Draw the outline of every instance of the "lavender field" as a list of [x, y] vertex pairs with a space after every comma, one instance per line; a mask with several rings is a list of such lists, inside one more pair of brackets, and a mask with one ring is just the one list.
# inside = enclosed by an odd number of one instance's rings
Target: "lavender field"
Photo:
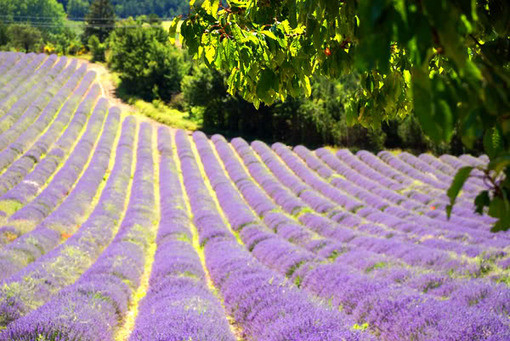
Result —
[[316, 149], [246, 141], [175, 130], [123, 112], [103, 98], [95, 74], [77, 61], [62, 57], [0, 52], [0, 340], [415, 340], [510, 340], [510, 233], [490, 233], [492, 218], [473, 213], [473, 197], [488, 185], [475, 176], [469, 179], [456, 203], [450, 220], [446, 220], [447, 189], [458, 167], [487, 163], [484, 157], [398, 153]]

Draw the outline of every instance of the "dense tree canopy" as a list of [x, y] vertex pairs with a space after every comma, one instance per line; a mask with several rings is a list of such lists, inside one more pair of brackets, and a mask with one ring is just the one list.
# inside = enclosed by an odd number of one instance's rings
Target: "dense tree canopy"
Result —
[[13, 47], [25, 52], [35, 52], [38, 44], [42, 43], [42, 36], [40, 31], [36, 28], [26, 24], [13, 24], [8, 27], [7, 31], [9, 39]]
[[112, 0], [117, 15], [124, 18], [132, 16], [155, 14], [163, 18], [172, 17], [179, 14], [187, 13], [189, 8], [188, 0]]
[[127, 19], [118, 23], [109, 40], [111, 57], [108, 62], [111, 69], [119, 73], [124, 86], [130, 93], [145, 99], [162, 99], [168, 101], [172, 95], [180, 91], [180, 83], [183, 76], [186, 71], [183, 62], [183, 55], [174, 47], [168, 44], [169, 38], [168, 33], [160, 26], [156, 24], [147, 24], [140, 20]]
[[86, 25], [84, 35], [84, 40], [87, 41], [93, 35], [97, 37], [100, 42], [104, 42], [114, 28], [115, 22], [115, 14], [112, 6], [109, 0], [94, 0], [89, 9], [89, 11], [86, 17]]
[[[114, 8], [115, 12], [118, 17], [125, 18], [132, 16], [146, 15], [155, 14], [163, 18], [172, 17], [179, 14], [187, 13], [189, 8], [188, 0], [111, 0], [112, 4]], [[76, 18], [83, 18], [87, 12], [90, 4], [93, 0], [59, 0], [57, 1], [63, 4], [69, 17]]]
[[90, 5], [89, 0], [69, 0], [66, 8], [66, 12], [67, 12], [69, 17], [74, 18], [84, 18], [87, 14], [89, 10]]
[[[449, 141], [456, 131], [468, 148], [483, 140], [484, 149], [492, 161], [481, 170], [492, 189], [481, 193], [474, 201], [479, 212], [487, 208], [489, 214], [500, 219], [493, 230], [509, 229], [510, 225], [510, 101], [509, 97], [510, 75], [510, 4], [503, 0], [429, 0], [425, 1], [389, 0], [366, 1], [346, 0], [280, 0], [227, 1], [225, 8], [219, 0], [191, 1], [193, 11], [183, 20], [176, 18], [172, 27], [176, 31], [180, 28], [181, 40], [193, 56], [202, 60], [210, 67], [229, 72], [228, 84], [230, 93], [239, 92], [242, 97], [258, 106], [262, 103], [270, 104], [291, 96], [310, 95], [312, 91], [310, 80], [313, 75], [320, 74], [333, 78], [356, 72], [359, 88], [351, 97], [347, 114], [349, 123], [358, 122], [366, 126], [378, 126], [382, 120], [404, 117], [413, 112], [427, 135], [436, 142]], [[471, 169], [467, 168], [460, 171], [448, 193], [453, 203]]]
[[60, 32], [64, 29], [65, 12], [62, 5], [57, 2], [57, 0], [26, 0], [20, 1], [4, 0], [0, 0], [0, 21], [7, 23], [31, 23], [41, 28], [46, 31], [56, 33]]

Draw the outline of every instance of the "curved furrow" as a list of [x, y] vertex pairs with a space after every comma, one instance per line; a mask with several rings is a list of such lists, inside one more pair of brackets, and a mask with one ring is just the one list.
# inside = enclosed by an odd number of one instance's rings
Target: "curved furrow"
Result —
[[[381, 196], [396, 203], [399, 207], [386, 209], [385, 212], [391, 210], [398, 215], [409, 215], [408, 212], [418, 209], [426, 215], [430, 215], [430, 212], [438, 209], [434, 206], [426, 206], [424, 210], [422, 205], [416, 205], [417, 199], [403, 196], [400, 192], [406, 187], [399, 186], [393, 188], [394, 180], [378, 172], [360, 159], [364, 158], [366, 162], [371, 162], [374, 167], [377, 167], [378, 159], [366, 151], [358, 152], [359, 158], [354, 156], [347, 150], [342, 150], [337, 153], [337, 157], [333, 157], [329, 152], [324, 149], [320, 149], [315, 152], [327, 165], [336, 172], [352, 180], [358, 178], [357, 173], [364, 175], [368, 178], [376, 181], [383, 186], [388, 188], [388, 190], [384, 189], [377, 192]], [[449, 229], [437, 230], [434, 232], [429, 228], [420, 228], [427, 235], [433, 235], [435, 238], [445, 236], [451, 239], [466, 239], [465, 232], [462, 228], [458, 229], [455, 225], [450, 224]], [[378, 186], [371, 184], [366, 185], [366, 180], [358, 181], [354, 183], [359, 183], [372, 191]], [[418, 219], [426, 219], [425, 224], [434, 227], [438, 223], [426, 217], [418, 217]], [[473, 238], [473, 243], [479, 243], [478, 238]], [[343, 163], [351, 167], [353, 171], [343, 165]], [[405, 229], [409, 231], [410, 226], [406, 224]], [[380, 213], [380, 219], [385, 219]], [[484, 233], [487, 238], [491, 235]], [[390, 175], [392, 173], [386, 169]], [[398, 176], [397, 172], [394, 176]], [[411, 229], [415, 230], [415, 226]]]
[[[41, 130], [42, 134], [26, 152], [17, 160], [9, 166], [2, 164], [4, 169], [8, 167], [5, 172], [0, 177], [0, 193], [4, 194], [12, 188], [20, 184], [24, 177], [36, 168], [35, 173], [38, 169], [46, 167], [38, 164], [41, 160], [43, 165], [46, 161], [42, 160], [61, 136], [68, 129], [73, 129], [69, 125], [74, 113], [95, 77], [93, 73], [85, 74], [87, 67], [83, 66], [77, 70], [53, 100], [47, 108], [46, 114], [51, 115], [56, 115], [50, 125]], [[13, 150], [10, 157], [15, 158], [17, 153]], [[73, 119], [73, 124], [78, 124], [77, 119]], [[64, 144], [63, 148], [70, 146]], [[5, 157], [8, 161], [9, 154]], [[8, 197], [9, 195], [1, 197], [3, 198]], [[15, 191], [23, 190], [19, 188]]]
[[[38, 79], [45, 74], [56, 60], [56, 56], [50, 57], [47, 58], [45, 55], [37, 55], [29, 65], [21, 70], [14, 79], [9, 82], [8, 89], [3, 88], [10, 95], [5, 97], [0, 103], [0, 111], [3, 115], [0, 119], [0, 133], [5, 133], [20, 117], [25, 111], [26, 107], [30, 104], [31, 95], [26, 93]], [[29, 79], [25, 82], [22, 82], [27, 78]], [[44, 59], [47, 62], [43, 63]], [[18, 86], [20, 82], [22, 85]]]
[[[18, 208], [8, 214], [12, 214], [32, 200], [44, 190], [55, 174], [64, 164], [65, 159], [70, 155], [85, 132], [99, 94], [100, 88], [95, 85], [89, 90], [90, 82], [87, 81], [80, 86], [83, 93], [77, 94], [73, 101], [69, 103], [67, 114], [72, 115], [72, 119], [62, 134], [41, 162], [39, 162], [30, 174], [28, 174], [24, 181], [15, 186], [1, 197], [1, 200], [10, 201], [14, 201], [18, 204]], [[77, 104], [80, 104], [74, 113], [73, 110]], [[86, 92], [86, 96], [80, 101]]]
[[4, 132], [0, 138], [0, 151], [10, 146], [13, 149], [12, 143], [38, 119], [44, 108], [52, 99], [65, 80], [61, 77], [66, 74], [61, 72], [63, 68], [67, 65], [67, 58], [60, 58], [57, 63], [57, 58], [50, 57], [37, 71], [32, 78], [36, 78], [32, 82], [36, 84], [32, 84], [27, 81], [25, 88], [26, 92], [17, 104], [15, 104], [4, 117], [10, 117], [15, 118], [8, 130]]
[[[118, 141], [113, 169], [96, 204], [90, 205], [93, 209], [92, 213], [76, 232], [71, 229], [67, 231], [40, 228], [33, 236], [34, 240], [39, 242], [34, 248], [26, 250], [35, 257], [45, 254], [18, 273], [4, 280], [0, 296], [0, 308], [3, 326], [7, 325], [47, 302], [54, 295], [66, 286], [74, 283], [79, 276], [92, 265], [102, 251], [112, 240], [124, 215], [124, 208], [129, 192], [133, 163], [134, 134], [136, 133], [135, 119], [126, 119], [123, 124], [121, 135]], [[102, 179], [101, 174], [95, 174], [97, 179]], [[66, 242], [51, 250], [62, 241]], [[8, 294], [16, 291], [15, 297]], [[112, 206], [117, 209], [112, 211]]]
[[[258, 260], [284, 275], [291, 275], [295, 271], [299, 271], [300, 277], [296, 280], [304, 287], [308, 287], [309, 280], [319, 284], [319, 290], [311, 290], [326, 298], [332, 297], [339, 298], [333, 294], [341, 293], [343, 298], [353, 295], [352, 290], [347, 294], [349, 287], [358, 289], [357, 294], [363, 294], [355, 298], [360, 299], [368, 293], [362, 290], [366, 288], [375, 288], [379, 290], [392, 286], [391, 282], [372, 278], [365, 273], [356, 273], [340, 262], [336, 262], [334, 266], [330, 265], [316, 264], [320, 260], [301, 250], [292, 247], [278, 238], [268, 236], [256, 244], [252, 252]], [[248, 220], [252, 219], [243, 208], [240, 198], [235, 191], [231, 191], [231, 182], [225, 179], [220, 168], [209, 149], [208, 142], [204, 135], [194, 133], [194, 138], [208, 176], [222, 206], [233, 228], [243, 229], [256, 224], [256, 222], [241, 224], [237, 216], [246, 216]], [[320, 277], [324, 278], [323, 267], [331, 278], [347, 283], [345, 287], [332, 286], [336, 291], [323, 291], [327, 287]], [[428, 306], [437, 314], [444, 311], [444, 299], [438, 300], [431, 296], [427, 302]], [[497, 315], [489, 318], [497, 325], [489, 332], [497, 334], [505, 331], [505, 327]], [[336, 303], [344, 308], [342, 310], [352, 313], [356, 305], [348, 306], [345, 300]], [[422, 295], [424, 294], [404, 286], [404, 288], [409, 295]], [[474, 327], [479, 321], [483, 313], [471, 321]], [[501, 288], [498, 288], [490, 293], [496, 298]], [[315, 273], [320, 272], [319, 276], [308, 276], [309, 272]], [[464, 319], [464, 314], [458, 314], [456, 319]], [[464, 308], [471, 312], [469, 305], [465, 303]], [[500, 299], [499, 305], [504, 304], [504, 299]], [[456, 310], [460, 310], [460, 304], [457, 304]], [[360, 257], [358, 252], [354, 257]], [[510, 291], [506, 290], [508, 296]], [[260, 231], [259, 236], [264, 232]], [[310, 287], [316, 289], [311, 284]], [[415, 329], [411, 333], [416, 333]], [[495, 303], [491, 300], [490, 304]]]
[[[156, 232], [158, 220], [154, 207], [155, 203], [154, 188], [154, 171], [152, 149], [152, 127], [142, 122], [139, 132], [138, 145], [136, 149], [136, 168], [134, 173], [129, 201], [125, 215], [115, 236], [90, 268], [73, 284], [60, 291], [48, 302], [32, 313], [12, 323], [2, 335], [10, 338], [37, 337], [51, 337], [57, 333], [68, 339], [93, 340], [113, 340], [115, 332], [119, 329], [130, 308], [130, 304], [135, 298], [133, 296], [140, 284]], [[86, 326], [80, 321], [90, 321]], [[108, 211], [113, 209], [109, 206]]]
[[[1, 172], [14, 161], [17, 156], [24, 152], [32, 140], [38, 136], [37, 132], [45, 128], [47, 124], [48, 119], [51, 119], [56, 112], [55, 107], [55, 103], [58, 99], [59, 90], [66, 85], [67, 80], [75, 73], [76, 63], [71, 63], [65, 71], [49, 75], [44, 79], [48, 80], [41, 85], [45, 89], [44, 93], [31, 103], [25, 113], [8, 131], [4, 133], [0, 139], [1, 144], [7, 148], [2, 150], [0, 155], [2, 162], [0, 165]], [[63, 67], [68, 63], [63, 57], [58, 63], [59, 67]], [[31, 92], [31, 97], [38, 94]], [[52, 71], [58, 69], [55, 66]]]
[[158, 131], [158, 148], [160, 155], [160, 164], [161, 218], [156, 241], [157, 247], [148, 291], [141, 303], [134, 330], [130, 336], [130, 340], [149, 340], [154, 339], [177, 340], [235, 340], [229, 329], [227, 320], [220, 302], [207, 286], [206, 271], [202, 266], [200, 258], [192, 243], [193, 236], [190, 219], [186, 207], [177, 168], [174, 161], [171, 134], [167, 128], [160, 127]]
[[[216, 204], [211, 197], [195, 159], [193, 151], [184, 131], [177, 131], [176, 139], [185, 185], [190, 201], [201, 244], [204, 248], [205, 261], [214, 283], [219, 289], [225, 300], [225, 306], [243, 328], [247, 337], [264, 340], [269, 337], [286, 339], [291, 336], [301, 340], [310, 340], [320, 334], [326, 339], [339, 339], [346, 338], [351, 340], [371, 338], [367, 334], [351, 330], [351, 321], [335, 310], [331, 310], [285, 281], [284, 277], [266, 268], [253, 257], [236, 239], [217, 210]], [[299, 326], [307, 326], [306, 330]]]
[[23, 70], [29, 66], [31, 62], [33, 62], [36, 57], [41, 58], [45, 58], [45, 55], [38, 55], [34, 53], [22, 54], [24, 53], [19, 53], [20, 58], [16, 61], [14, 65], [5, 73], [1, 75], [0, 80], [0, 88], [3, 88], [7, 86], [11, 86], [9, 83], [19, 75]]
[[[354, 243], [375, 252], [398, 258], [411, 265], [418, 265], [442, 271], [455, 271], [460, 274], [469, 273], [474, 273], [478, 271], [476, 265], [461, 259], [454, 259], [447, 253], [441, 250], [433, 250], [427, 247], [417, 245], [409, 241], [405, 233], [396, 234], [392, 232], [383, 234], [387, 237], [381, 240], [380, 236], [384, 230], [373, 223], [367, 223], [366, 217], [356, 215], [344, 209], [338, 213], [331, 214], [331, 219], [322, 215], [315, 207], [317, 207], [316, 201], [306, 197], [302, 198], [311, 204], [309, 209], [304, 208], [298, 218], [309, 228], [324, 237], [331, 238], [336, 241]], [[285, 192], [289, 199], [285, 201], [300, 199], [294, 196], [304, 197], [300, 194], [307, 193], [299, 190], [304, 186], [297, 177], [289, 172], [283, 164], [276, 159], [269, 148], [259, 143], [256, 151], [262, 153], [262, 161], [255, 158], [254, 153], [242, 139], [234, 139], [233, 144], [243, 159], [252, 176], [270, 193], [275, 188], [279, 189], [279, 193], [274, 193], [270, 195], [280, 195]], [[292, 186], [290, 194], [275, 178], [286, 180]], [[263, 161], [272, 173], [267, 173]], [[270, 189], [268, 183], [272, 184]]]
[[[428, 174], [433, 174], [442, 181], [449, 185], [454, 177], [455, 173], [451, 174], [446, 174], [440, 171], [441, 172], [436, 171], [436, 168], [431, 165], [421, 158], [406, 152], [402, 152], [397, 156], [405, 162], [409, 164], [420, 171], [430, 173]], [[486, 187], [480, 179], [473, 178], [469, 178], [466, 182], [463, 188], [465, 192], [469, 192], [468, 193], [471, 198], [475, 193], [480, 191], [486, 189]]]
[[[427, 153], [423, 153], [416, 157], [423, 161], [427, 164], [433, 167], [434, 170], [451, 177], [455, 176], [456, 170], [452, 166], [438, 158], [437, 157]], [[466, 182], [467, 187], [472, 186], [485, 187], [486, 185], [484, 184], [482, 179], [475, 177], [470, 177]]]
[[[338, 256], [338, 253], [342, 253], [349, 249], [349, 244], [345, 244], [333, 243], [329, 245], [319, 240], [309, 241], [304, 240], [309, 244], [311, 248], [307, 248], [313, 251], [317, 251], [328, 258], [332, 256]], [[297, 233], [301, 237], [298, 233], [301, 233], [299, 227], [294, 224], [280, 215], [274, 212], [270, 212], [269, 214], [265, 213], [270, 217], [269, 221], [273, 220], [273, 225], [275, 222], [275, 227], [277, 230], [280, 224], [284, 226], [283, 230], [287, 233]], [[268, 238], [266, 233], [266, 236], [255, 229], [249, 229], [250, 238], [252, 238], [252, 242], [249, 247], [251, 247], [260, 241]], [[235, 179], [234, 177], [233, 179], [235, 183], [243, 181], [243, 185], [246, 180], [239, 177], [237, 174]], [[303, 221], [313, 223], [312, 215], [307, 215]], [[348, 236], [353, 234], [351, 233], [346, 234], [344, 230], [344, 238]], [[371, 267], [370, 262], [366, 263], [370, 265], [366, 265], [365, 269]], [[393, 264], [400, 266], [398, 262], [393, 261]], [[325, 231], [319, 229], [318, 232], [321, 233], [325, 233]], [[335, 233], [335, 230], [329, 229], [330, 233]], [[290, 227], [286, 228], [285, 225], [290, 223]], [[352, 237], [346, 241], [352, 241]], [[364, 251], [365, 255], [370, 252]], [[251, 202], [257, 204], [256, 200]], [[215, 142], [219, 142], [217, 138]], [[327, 224], [326, 220], [323, 224]], [[314, 245], [317, 249], [313, 249]], [[240, 190], [242, 193], [243, 191], [241, 188]], [[371, 241], [368, 238], [367, 241]], [[341, 242], [342, 238], [339, 239]], [[227, 164], [227, 169], [229, 168]], [[430, 259], [430, 257], [426, 259]]]
[[[449, 183], [442, 185], [445, 188], [433, 192], [430, 194], [420, 193], [426, 203], [430, 203], [435, 197], [439, 196], [439, 201], [433, 205], [443, 209], [439, 210], [435, 210], [432, 214], [428, 213], [427, 216], [432, 215], [436, 223], [439, 221], [449, 227], [461, 226], [476, 230], [481, 230], [476, 234], [484, 235], [489, 239], [494, 238], [494, 235], [488, 231], [488, 223], [482, 223], [475, 221], [470, 221], [469, 217], [476, 217], [473, 212], [474, 208], [472, 201], [474, 197], [468, 198], [460, 197], [457, 204], [460, 208], [460, 210], [465, 209], [471, 212], [467, 218], [457, 216], [452, 218], [451, 222], [447, 220], [444, 209], [449, 202], [444, 190], [449, 187]], [[380, 152], [391, 167], [397, 171], [401, 172], [402, 176], [412, 179], [426, 176], [418, 170], [413, 168], [389, 153]], [[480, 224], [487, 227], [485, 228], [480, 228]]]
[[0, 86], [1, 88], [5, 84], [4, 79], [4, 78], [10, 71], [10, 69], [14, 67], [19, 59], [24, 55], [23, 53], [9, 52], [5, 52], [1, 53], [3, 59], [0, 66]]
[[[422, 204], [415, 203], [415, 209], [404, 209], [400, 207], [403, 200], [412, 200], [389, 190], [382, 188], [376, 183], [367, 178], [362, 178], [358, 173], [343, 166], [338, 159], [329, 154], [325, 150], [320, 152], [322, 159], [328, 162], [336, 170], [346, 178], [344, 179], [338, 179], [329, 167], [304, 147], [298, 146], [294, 150], [303, 160], [311, 170], [313, 170], [326, 181], [337, 187], [345, 189], [359, 196], [360, 190], [363, 191], [364, 201], [371, 206], [372, 203], [383, 204], [380, 212], [375, 211], [379, 217], [383, 214], [389, 214], [388, 219], [416, 224], [418, 221], [422, 227], [412, 231], [415, 235], [415, 240], [419, 242], [426, 236], [432, 234], [439, 239], [446, 238], [454, 242], [459, 239], [459, 233], [455, 233], [445, 234], [453, 229], [445, 228], [444, 224], [449, 224], [448, 227], [459, 225], [462, 227], [457, 230], [461, 233], [460, 237], [468, 242], [471, 237], [470, 231], [463, 228], [459, 222], [465, 222], [466, 220], [454, 215], [450, 222], [443, 219], [438, 227], [438, 220], [431, 220], [430, 209]], [[479, 237], [475, 243], [471, 242], [472, 245], [460, 251], [475, 256], [482, 253], [481, 249], [473, 244], [480, 244]], [[491, 248], [491, 241], [496, 237], [492, 234], [489, 235], [485, 234], [487, 238], [483, 243]], [[489, 225], [485, 225], [485, 230], [489, 230]], [[407, 234], [410, 225], [406, 224]], [[447, 248], [447, 243], [440, 248]], [[467, 221], [474, 224], [475, 222]]]
[[[70, 155], [62, 167], [49, 182], [47, 186], [34, 199], [23, 206], [10, 216], [6, 222], [15, 230], [19, 230], [20, 235], [32, 228], [52, 213], [73, 190], [77, 181], [90, 164], [91, 159], [104, 124], [108, 104], [106, 100], [102, 99], [97, 104], [91, 116], [84, 133], [79, 139]], [[23, 202], [22, 198], [26, 200], [26, 197], [21, 197], [17, 196], [18, 202]], [[87, 121], [87, 116], [83, 112], [82, 119]], [[22, 195], [25, 193], [16, 193]]]
[[[66, 239], [73, 235], [86, 219], [94, 205], [94, 199], [99, 196], [105, 182], [109, 178], [108, 168], [113, 158], [112, 151], [118, 130], [119, 122], [119, 114], [117, 109], [112, 109], [105, 124], [105, 128], [89, 166], [78, 181], [75, 188], [56, 210], [40, 223], [31, 231], [26, 233], [9, 244], [0, 252], [0, 268], [3, 270], [0, 275], [0, 281], [7, 279], [12, 275], [51, 250]], [[126, 125], [124, 134], [134, 133], [134, 124]]]
[[[243, 165], [229, 145], [223, 137], [219, 135], [214, 135], [211, 139], [230, 179], [234, 183], [246, 202], [257, 215], [261, 218], [268, 229], [284, 239], [317, 254], [326, 247], [330, 250], [328, 254], [332, 252], [341, 250], [346, 246], [340, 243], [335, 243], [309, 230], [303, 225], [295, 217], [284, 212], [273, 199], [273, 198], [260, 187], [249, 174], [249, 172]], [[253, 226], [243, 226], [240, 234], [248, 247], [251, 251], [256, 243], [268, 237], [267, 231], [261, 231], [258, 227], [258, 223]]]
[[[203, 133], [194, 133], [193, 138], [206, 173], [218, 200], [218, 202], [235, 234], [239, 236], [243, 243], [252, 242], [247, 246], [250, 252], [262, 263], [288, 276], [303, 263], [317, 260], [320, 261], [322, 257], [313, 255], [311, 252], [299, 246], [292, 245], [290, 242], [276, 234], [260, 220], [255, 212], [241, 196], [237, 188], [227, 176], [222, 168], [211, 147], [208, 140]], [[267, 261], [267, 257], [272, 258], [276, 253], [278, 256], [278, 262]], [[257, 233], [257, 243], [253, 243], [252, 233]], [[242, 233], [242, 232], [245, 228], [250, 229], [250, 234]]]

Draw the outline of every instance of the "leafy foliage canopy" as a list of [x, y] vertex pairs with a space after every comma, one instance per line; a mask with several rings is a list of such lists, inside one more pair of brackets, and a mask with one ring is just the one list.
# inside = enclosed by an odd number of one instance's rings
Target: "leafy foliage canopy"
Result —
[[[279, 100], [311, 94], [311, 76], [319, 74], [334, 78], [353, 73], [357, 75], [360, 87], [351, 97], [347, 112], [348, 123], [376, 127], [382, 121], [414, 114], [427, 135], [435, 142], [449, 141], [456, 131], [468, 148], [481, 140], [491, 161], [487, 167], [482, 169], [491, 188], [477, 197], [475, 204], [479, 213], [487, 207], [489, 214], [499, 219], [493, 231], [510, 229], [510, 101], [509, 96], [510, 74], [510, 4], [503, 0], [383, 0], [367, 1], [345, 0], [228, 0], [225, 7], [220, 0], [191, 0], [192, 12], [185, 18], [175, 18], [171, 32], [179, 32], [182, 42], [193, 56], [204, 61], [209, 67], [229, 72], [228, 85], [230, 93], [238, 93], [257, 107], [262, 103], [271, 104]], [[449, 192], [452, 205], [469, 175], [463, 170], [453, 182]]]

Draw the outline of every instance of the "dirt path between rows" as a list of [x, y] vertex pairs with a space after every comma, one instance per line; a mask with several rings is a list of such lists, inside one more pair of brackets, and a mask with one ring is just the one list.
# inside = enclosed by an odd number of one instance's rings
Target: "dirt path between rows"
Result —
[[[101, 87], [102, 97], [107, 98], [111, 106], [119, 107], [123, 114], [131, 114], [136, 116], [141, 121], [149, 122], [154, 125], [159, 126], [163, 124], [155, 120], [140, 113], [136, 107], [125, 102], [116, 96], [116, 85], [111, 73], [105, 65], [94, 63], [82, 58], [76, 57], [69, 57], [77, 59], [81, 63], [86, 64], [88, 70], [96, 72], [96, 78], [95, 82]], [[165, 125], [171, 129], [175, 129], [173, 126]], [[186, 130], [189, 135], [193, 132]]]
[[116, 87], [112, 78], [112, 76], [108, 69], [104, 66], [100, 64], [93, 63], [84, 59], [79, 59], [80, 62], [87, 65], [88, 70], [96, 72], [96, 82], [100, 85], [102, 92], [102, 96], [108, 99], [111, 105], [118, 107], [125, 113], [135, 113], [138, 111], [134, 107], [124, 102], [116, 96]]

